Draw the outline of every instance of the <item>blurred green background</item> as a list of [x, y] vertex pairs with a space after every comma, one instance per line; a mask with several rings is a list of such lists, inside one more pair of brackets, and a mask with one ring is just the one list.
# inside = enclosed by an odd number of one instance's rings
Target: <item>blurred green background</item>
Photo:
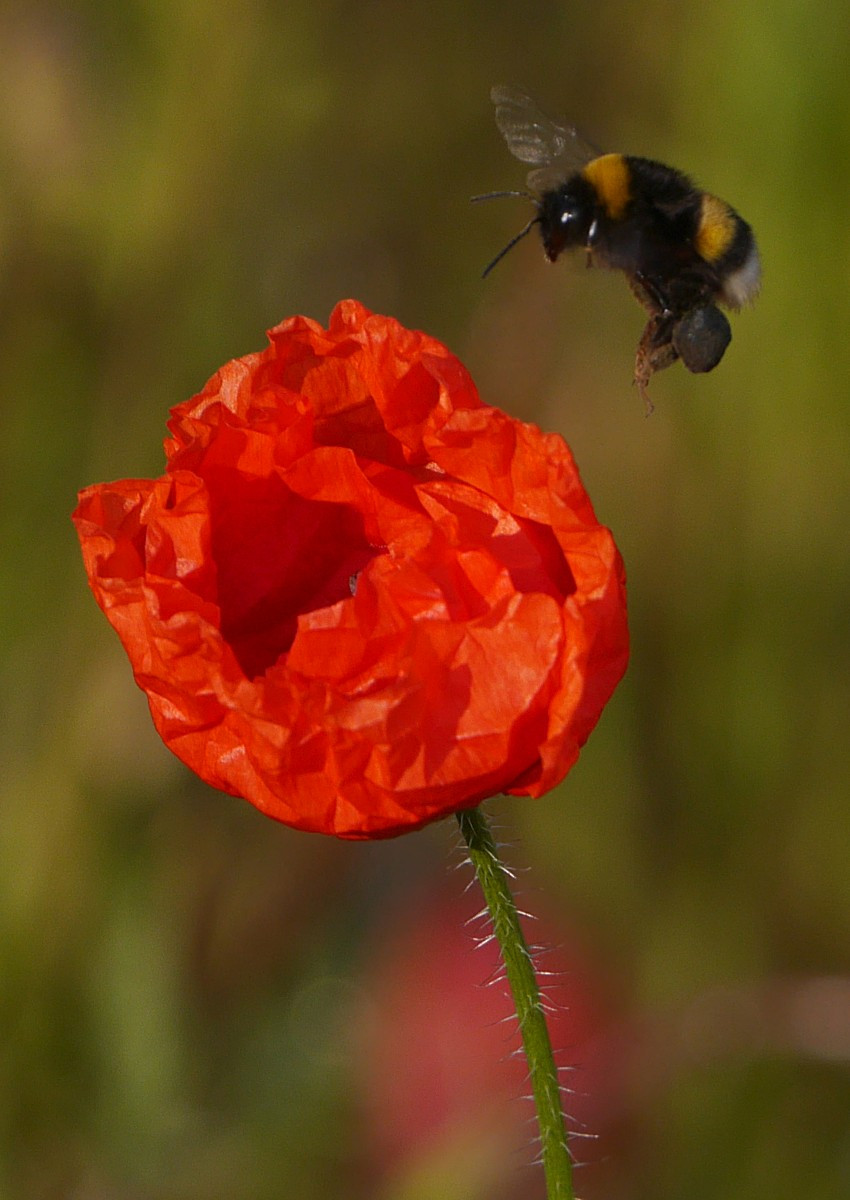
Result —
[[[485, 399], [568, 437], [600, 516], [614, 530], [628, 567], [633, 654], [629, 672], [570, 778], [546, 800], [491, 803], [519, 866], [523, 906], [546, 914], [545, 940], [561, 943], [560, 984], [573, 1026], [557, 1029], [577, 1117], [592, 1137], [576, 1142], [583, 1200], [845, 1200], [850, 1193], [850, 418], [848, 414], [850, 230], [850, 40], [840, 0], [568, 3], [209, 0], [51, 3], [6, 0], [0, 11], [0, 453], [2, 457], [2, 798], [0, 819], [0, 1196], [30, 1200], [512, 1199], [544, 1195], [523, 1099], [499, 1110], [493, 1097], [525, 1089], [478, 1041], [505, 1008], [466, 932], [452, 821], [386, 844], [352, 845], [290, 831], [196, 782], [157, 741], [119, 645], [88, 593], [69, 517], [77, 488], [98, 480], [159, 474], [166, 408], [192, 395], [223, 361], [264, 346], [263, 329], [296, 312], [322, 319], [347, 295], [444, 339], [469, 365]], [[629, 382], [642, 317], [621, 279], [568, 262], [550, 268], [529, 238], [483, 283], [480, 270], [526, 219], [517, 200], [471, 208], [468, 196], [524, 182], [495, 129], [487, 93], [494, 81], [522, 84], [604, 146], [671, 161], [732, 202], [757, 229], [766, 272], [762, 300], [733, 320], [734, 340], [720, 369], [702, 378], [676, 367], [654, 379], [651, 420]]]

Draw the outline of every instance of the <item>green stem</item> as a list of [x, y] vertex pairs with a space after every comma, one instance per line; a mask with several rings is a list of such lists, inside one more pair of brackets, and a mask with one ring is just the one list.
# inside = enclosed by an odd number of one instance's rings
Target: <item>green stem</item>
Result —
[[522, 931], [515, 903], [487, 820], [480, 808], [459, 811], [457, 819], [489, 911], [494, 931], [499, 944], [517, 1014], [535, 1102], [542, 1149], [542, 1158], [549, 1200], [575, 1200], [572, 1185], [572, 1166], [567, 1144], [558, 1078], [546, 1021], [530, 953]]

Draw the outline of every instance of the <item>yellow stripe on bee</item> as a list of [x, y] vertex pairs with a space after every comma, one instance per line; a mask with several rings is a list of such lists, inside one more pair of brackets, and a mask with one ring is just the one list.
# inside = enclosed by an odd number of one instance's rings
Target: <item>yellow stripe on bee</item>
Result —
[[733, 212], [726, 203], [717, 197], [705, 192], [701, 199], [699, 221], [694, 241], [695, 249], [702, 259], [708, 262], [714, 262], [721, 258], [731, 245], [736, 231], [736, 222]]
[[583, 168], [582, 175], [593, 187], [608, 216], [615, 220], [622, 217], [631, 197], [631, 172], [622, 154], [606, 154], [592, 160]]

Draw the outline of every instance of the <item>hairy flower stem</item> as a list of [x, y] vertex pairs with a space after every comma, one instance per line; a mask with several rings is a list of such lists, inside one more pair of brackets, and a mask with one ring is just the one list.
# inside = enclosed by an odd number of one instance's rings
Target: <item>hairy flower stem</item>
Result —
[[530, 1076], [540, 1135], [548, 1200], [575, 1200], [572, 1185], [572, 1165], [568, 1149], [557, 1074], [550, 1039], [531, 956], [522, 931], [516, 906], [487, 820], [480, 808], [459, 811], [457, 819], [489, 911], [495, 935], [498, 940], [517, 1014]]

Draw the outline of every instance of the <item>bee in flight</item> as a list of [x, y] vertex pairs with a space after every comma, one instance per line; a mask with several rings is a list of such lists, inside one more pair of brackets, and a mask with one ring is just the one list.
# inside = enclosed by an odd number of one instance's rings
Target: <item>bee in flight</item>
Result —
[[650, 315], [636, 351], [634, 380], [649, 412], [652, 408], [647, 389], [651, 375], [680, 359], [691, 372], [709, 372], [719, 363], [731, 339], [731, 327], [718, 305], [735, 310], [756, 299], [762, 271], [752, 228], [724, 200], [701, 190], [683, 173], [650, 159], [613, 153], [604, 155], [584, 141], [575, 129], [547, 118], [527, 93], [499, 85], [491, 90], [497, 125], [514, 157], [534, 167], [527, 176], [528, 191], [498, 192], [472, 198], [476, 200], [518, 195], [533, 200], [535, 215], [486, 268], [484, 276], [537, 224], [547, 259], [554, 262], [563, 251], [576, 247], [585, 249], [587, 264], [622, 270], [635, 296]]

